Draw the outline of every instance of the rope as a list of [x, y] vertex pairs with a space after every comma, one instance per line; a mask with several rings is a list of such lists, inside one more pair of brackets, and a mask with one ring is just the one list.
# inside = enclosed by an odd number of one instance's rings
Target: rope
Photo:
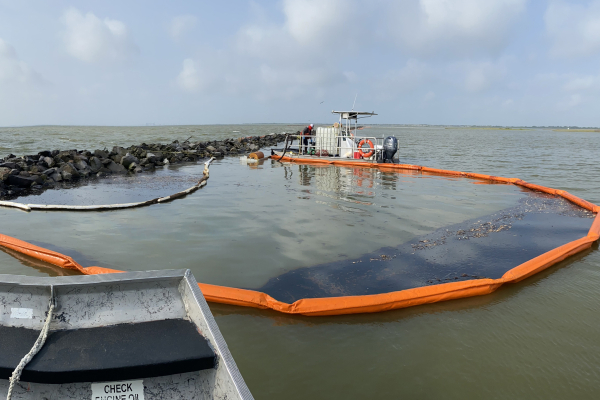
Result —
[[54, 309], [54, 297], [53, 288], [51, 285], [51, 297], [47, 317], [43, 327], [38, 338], [31, 349], [28, 354], [24, 356], [13, 372], [10, 379], [10, 384], [6, 400], [10, 400], [14, 386], [19, 382], [21, 374], [24, 368], [39, 351], [43, 346], [47, 338], [48, 332]]

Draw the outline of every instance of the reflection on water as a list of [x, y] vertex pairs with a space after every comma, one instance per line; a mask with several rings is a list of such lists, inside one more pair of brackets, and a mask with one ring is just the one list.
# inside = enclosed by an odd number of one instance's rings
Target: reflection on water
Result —
[[[143, 270], [158, 268], [190, 268], [202, 282], [248, 288], [260, 287], [273, 277], [294, 269], [355, 258], [385, 246], [396, 246], [445, 226], [513, 206], [524, 193], [515, 186], [473, 186], [470, 180], [381, 171], [368, 169], [288, 164], [268, 160], [246, 166], [231, 157], [213, 163], [208, 186], [192, 195], [174, 202], [119, 212], [87, 213], [36, 212], [24, 214], [3, 210], [4, 233], [25, 240], [41, 242], [61, 247], [76, 259], [75, 251], [112, 268], [127, 270]], [[203, 163], [166, 168], [153, 174], [94, 181], [74, 189], [48, 191], [39, 196], [24, 197], [19, 201], [56, 204], [91, 204], [138, 201], [181, 190], [202, 174]], [[26, 220], [40, 228], [34, 229], [20, 223]]]

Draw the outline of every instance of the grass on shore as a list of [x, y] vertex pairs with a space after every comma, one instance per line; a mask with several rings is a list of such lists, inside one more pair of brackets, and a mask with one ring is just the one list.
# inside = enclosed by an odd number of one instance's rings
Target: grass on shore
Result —
[[561, 132], [600, 132], [600, 129], [554, 129], [554, 131]]

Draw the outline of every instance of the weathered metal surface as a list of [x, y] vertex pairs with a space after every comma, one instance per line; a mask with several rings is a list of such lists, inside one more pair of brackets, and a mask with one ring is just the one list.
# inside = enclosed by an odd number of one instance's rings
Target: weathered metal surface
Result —
[[[86, 328], [124, 323], [134, 323], [164, 319], [182, 318], [191, 320], [197, 327], [199, 332], [207, 339], [217, 355], [217, 368], [189, 373], [143, 379], [145, 400], [168, 399], [253, 399], [242, 378], [194, 277], [189, 270], [178, 270], [48, 278], [0, 275], [0, 324], [38, 329], [42, 326], [50, 296], [50, 284], [54, 287], [56, 307], [50, 330]], [[91, 399], [91, 383], [76, 383], [53, 385], [19, 382], [13, 395], [13, 399]], [[8, 388], [8, 380], [0, 380], [0, 400], [5, 399]]]

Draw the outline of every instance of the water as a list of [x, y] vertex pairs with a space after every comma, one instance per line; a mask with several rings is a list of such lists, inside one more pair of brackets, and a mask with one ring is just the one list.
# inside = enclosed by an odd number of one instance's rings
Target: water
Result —
[[[443, 398], [596, 398], [600, 385], [600, 331], [598, 286], [600, 282], [600, 251], [595, 247], [521, 283], [503, 287], [491, 295], [375, 314], [332, 317], [287, 316], [276, 312], [213, 304], [211, 308], [248, 385], [256, 398], [361, 398], [370, 397]], [[179, 201], [140, 209], [98, 213], [45, 213], [0, 209], [0, 233], [62, 249], [87, 264], [130, 270], [190, 268], [201, 282], [258, 288], [272, 277], [302, 267], [353, 258], [386, 246], [396, 246], [445, 226], [487, 215], [514, 205], [525, 193], [516, 186], [475, 184], [472, 180], [390, 173], [358, 169], [285, 165], [268, 161], [256, 167], [242, 166], [236, 159], [227, 158], [212, 165], [208, 186]], [[513, 177], [564, 190], [595, 203], [600, 204], [599, 173], [597, 166], [600, 142], [597, 132], [555, 132], [551, 130], [504, 130], [379, 126], [365, 129], [364, 133], [377, 136], [391, 134], [398, 136], [402, 161], [434, 167]], [[93, 148], [123, 144], [187, 139], [189, 130], [198, 129], [211, 139], [296, 130], [279, 125], [222, 127], [81, 128], [59, 127], [20, 128], [0, 131], [0, 153], [33, 153], [46, 148]], [[201, 166], [189, 165], [162, 170], [157, 176], [174, 176], [174, 180], [138, 183], [145, 193], [159, 193], [186, 188], [201, 174]], [[105, 189], [91, 185], [69, 191], [51, 191], [22, 201], [36, 203], [48, 201], [103, 201], [116, 195], [131, 197], [120, 187], [109, 197], [101, 194]], [[0, 252], [1, 273], [51, 275], [60, 272]], [[74, 144], [70, 146], [41, 139], [59, 131]]]
[[261, 135], [271, 133], [294, 132], [302, 128], [298, 125], [280, 124], [258, 125], [250, 125], [213, 125], [191, 126], [159, 126], [125, 127], [67, 126], [45, 126], [0, 128], [0, 155], [4, 156], [12, 153], [19, 156], [25, 154], [32, 154], [42, 150], [58, 150], [81, 149], [93, 150], [106, 148], [111, 149], [116, 145], [126, 147], [143, 143], [169, 143], [174, 140], [182, 141], [191, 137], [191, 141], [210, 140]]

